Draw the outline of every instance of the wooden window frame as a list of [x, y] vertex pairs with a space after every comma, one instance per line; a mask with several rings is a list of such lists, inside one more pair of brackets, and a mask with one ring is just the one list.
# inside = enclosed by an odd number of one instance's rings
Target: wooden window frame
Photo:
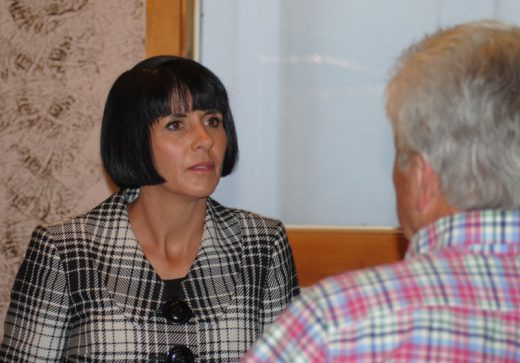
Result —
[[[313, 284], [326, 277], [344, 271], [348, 271], [380, 265], [397, 261], [403, 258], [407, 244], [399, 229], [358, 228], [295, 226], [287, 226], [288, 238], [292, 248], [301, 285], [305, 287]], [[200, 0], [147, 0], [146, 55], [150, 56], [166, 54], [183, 56], [198, 60], [199, 50], [199, 36]]]
[[149, 57], [157, 55], [176, 55], [198, 60], [199, 56], [199, 28], [200, 0], [146, 0], [146, 33], [145, 42], [146, 56]]

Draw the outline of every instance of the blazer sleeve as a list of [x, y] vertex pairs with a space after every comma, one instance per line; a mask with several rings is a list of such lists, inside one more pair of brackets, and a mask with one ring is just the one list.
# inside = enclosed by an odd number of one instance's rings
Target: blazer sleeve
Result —
[[285, 308], [293, 298], [300, 294], [300, 289], [293, 257], [292, 252], [287, 237], [286, 231], [282, 223], [280, 222], [273, 237], [273, 254], [271, 257], [263, 299], [264, 326], [274, 321]]
[[69, 300], [67, 292], [65, 275], [61, 261], [49, 236], [45, 229], [38, 227], [34, 231], [27, 250], [25, 258], [16, 276], [11, 293], [11, 302], [6, 316], [4, 336], [0, 351], [0, 361], [19, 362], [56, 362], [61, 360], [66, 337], [66, 328], [68, 324], [68, 316]]

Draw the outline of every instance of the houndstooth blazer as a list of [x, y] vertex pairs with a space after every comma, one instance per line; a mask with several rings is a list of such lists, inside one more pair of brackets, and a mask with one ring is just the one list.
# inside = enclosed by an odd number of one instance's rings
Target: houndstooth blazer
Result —
[[264, 329], [300, 291], [291, 252], [282, 222], [240, 210], [226, 208], [208, 198], [203, 236], [197, 257], [182, 285], [187, 302], [195, 314], [187, 324], [177, 325], [168, 322], [161, 313], [165, 286], [145, 257], [129, 225], [127, 206], [138, 195], [138, 190], [122, 190], [109, 198], [87, 214], [46, 227], [37, 227], [33, 233], [25, 259], [16, 277], [5, 322], [5, 333], [0, 352], [1, 361], [14, 362], [162, 362], [171, 346], [178, 344], [190, 347], [199, 362], [237, 362]]

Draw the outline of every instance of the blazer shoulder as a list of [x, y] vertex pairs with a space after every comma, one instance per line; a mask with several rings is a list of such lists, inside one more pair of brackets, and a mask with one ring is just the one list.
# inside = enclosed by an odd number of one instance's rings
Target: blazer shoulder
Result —
[[116, 225], [127, 218], [126, 209], [127, 204], [124, 199], [119, 193], [115, 193], [89, 211], [85, 213], [56, 222], [49, 224], [38, 225], [35, 229], [33, 233], [46, 234], [53, 237], [57, 241], [63, 239], [74, 240], [80, 235], [89, 234], [93, 234], [108, 225]]
[[226, 219], [231, 218], [235, 218], [242, 228], [248, 228], [253, 227], [258, 228], [262, 226], [271, 229], [279, 229], [286, 230], [281, 220], [268, 216], [262, 215], [258, 213], [238, 208], [233, 208], [227, 207], [210, 198], [209, 203], [211, 208], [215, 214]]

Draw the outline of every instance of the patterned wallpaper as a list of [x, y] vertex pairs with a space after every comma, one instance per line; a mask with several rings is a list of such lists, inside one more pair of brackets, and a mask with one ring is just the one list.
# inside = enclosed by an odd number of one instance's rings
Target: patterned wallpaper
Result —
[[9, 293], [15, 274], [22, 259], [33, 228], [38, 224], [53, 222], [88, 210], [110, 194], [110, 188], [102, 169], [98, 149], [99, 131], [103, 105], [110, 85], [119, 74], [142, 58], [145, 53], [145, 0], [1, 0], [0, 5], [0, 322], [0, 336], [3, 336], [3, 322], [9, 299]]

